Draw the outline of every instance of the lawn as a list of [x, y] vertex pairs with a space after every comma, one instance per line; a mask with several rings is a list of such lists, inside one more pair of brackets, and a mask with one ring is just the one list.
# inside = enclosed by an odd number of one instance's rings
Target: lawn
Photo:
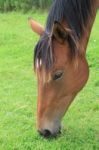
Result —
[[99, 13], [98, 13], [93, 29], [87, 51], [87, 56], [90, 68], [90, 77], [88, 82], [85, 88], [81, 91], [72, 104], [68, 111], [63, 120], [63, 127], [61, 135], [55, 139], [51, 139], [47, 140], [39, 136], [36, 130], [36, 114], [37, 84], [36, 77], [33, 71], [33, 49], [37, 41], [38, 36], [32, 32], [28, 25], [27, 20], [28, 16], [33, 16], [37, 20], [43, 24], [44, 24], [47, 14], [42, 12], [36, 13], [29, 13], [24, 15], [21, 13], [16, 13], [12, 12], [14, 13], [0, 14], [0, 150], [99, 150]]

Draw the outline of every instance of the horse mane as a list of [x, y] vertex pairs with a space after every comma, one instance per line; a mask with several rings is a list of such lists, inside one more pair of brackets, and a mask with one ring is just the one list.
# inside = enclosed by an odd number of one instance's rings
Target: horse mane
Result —
[[41, 60], [42, 61], [42, 65], [44, 65], [46, 69], [50, 69], [53, 64], [54, 60], [54, 54], [52, 46], [52, 28], [55, 21], [58, 21], [60, 24], [62, 21], [62, 20], [66, 21], [70, 30], [73, 31], [73, 35], [71, 36], [74, 38], [70, 38], [68, 41], [71, 51], [71, 55], [77, 54], [79, 50], [78, 50], [76, 42], [77, 43], [78, 43], [82, 36], [85, 30], [86, 26], [88, 22], [91, 18], [93, 13], [93, 9], [92, 9], [94, 6], [94, 0], [53, 0], [53, 4], [50, 11], [47, 19], [46, 28], [44, 33], [40, 38], [35, 48], [34, 55], [34, 68], [36, 68], [37, 61], [39, 65]]

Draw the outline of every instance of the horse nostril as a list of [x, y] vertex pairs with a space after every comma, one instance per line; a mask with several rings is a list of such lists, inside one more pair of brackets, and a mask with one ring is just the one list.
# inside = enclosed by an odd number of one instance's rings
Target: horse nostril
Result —
[[40, 135], [45, 136], [43, 137], [47, 138], [51, 136], [51, 132], [48, 130], [46, 129], [42, 131], [39, 131]]
[[44, 134], [43, 132], [44, 137], [50, 137], [51, 136], [51, 132], [50, 131], [46, 129], [45, 131], [44, 129]]

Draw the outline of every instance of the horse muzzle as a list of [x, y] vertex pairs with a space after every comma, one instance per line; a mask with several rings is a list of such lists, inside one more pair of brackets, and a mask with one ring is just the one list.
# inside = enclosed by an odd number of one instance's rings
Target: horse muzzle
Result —
[[39, 134], [45, 138], [52, 138], [57, 137], [57, 135], [61, 134], [61, 127], [58, 128], [52, 131], [50, 130], [52, 129], [48, 129], [38, 130]]
[[57, 135], [61, 134], [61, 130], [57, 131], [58, 132], [53, 133], [49, 130], [46, 129], [41, 131], [39, 130], [38, 129], [39, 134], [45, 138], [52, 138], [57, 137]]

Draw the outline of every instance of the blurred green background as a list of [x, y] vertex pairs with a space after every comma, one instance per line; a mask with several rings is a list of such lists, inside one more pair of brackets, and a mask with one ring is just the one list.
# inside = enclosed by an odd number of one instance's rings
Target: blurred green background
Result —
[[33, 9], [42, 8], [40, 9], [45, 9], [49, 8], [50, 5], [53, 0], [0, 0], [0, 11], [2, 12], [6, 12], [14, 10], [16, 11], [21, 10], [24, 12], [26, 12], [31, 9], [32, 10]]

